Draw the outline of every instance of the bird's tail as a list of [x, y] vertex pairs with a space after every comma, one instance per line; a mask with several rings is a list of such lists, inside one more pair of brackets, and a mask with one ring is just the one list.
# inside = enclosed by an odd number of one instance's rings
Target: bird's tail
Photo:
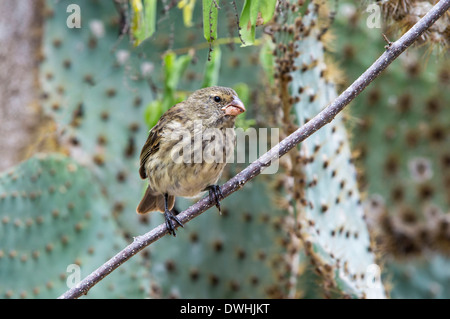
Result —
[[[149, 212], [156, 211], [165, 212], [165, 200], [163, 195], [159, 194], [152, 190], [150, 186], [148, 186], [146, 191], [143, 197], [136, 210], [138, 214], [145, 214]], [[175, 196], [168, 196], [168, 207], [170, 211], [173, 208], [175, 200]]]

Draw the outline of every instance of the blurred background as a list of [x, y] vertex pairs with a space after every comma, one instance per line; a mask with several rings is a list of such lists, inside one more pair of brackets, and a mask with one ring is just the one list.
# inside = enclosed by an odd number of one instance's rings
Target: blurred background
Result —
[[[236, 123], [239, 128], [279, 128], [283, 138], [316, 115], [381, 55], [386, 46], [382, 33], [393, 42], [429, 11], [436, 1], [357, 1], [227, 0], [72, 0], [0, 1], [0, 250], [0, 298], [56, 298], [97, 268], [137, 237], [163, 222], [163, 215], [154, 213], [140, 217], [134, 212], [147, 184], [138, 175], [139, 153], [151, 128], [166, 110], [198, 88], [215, 85], [234, 87], [248, 110]], [[280, 159], [277, 174], [260, 175], [223, 201], [221, 216], [214, 207], [178, 230], [176, 238], [166, 236], [140, 252], [91, 289], [85, 298], [448, 298], [450, 294], [450, 145], [449, 141], [450, 103], [450, 16], [448, 12], [330, 123]], [[237, 174], [253, 159], [247, 156], [247, 163], [228, 164], [220, 183]], [[175, 208], [181, 212], [195, 201], [178, 198]]]

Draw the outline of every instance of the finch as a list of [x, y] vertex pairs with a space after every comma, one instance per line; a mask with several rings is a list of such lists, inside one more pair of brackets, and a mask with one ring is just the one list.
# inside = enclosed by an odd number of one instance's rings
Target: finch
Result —
[[176, 224], [183, 227], [182, 223], [171, 211], [175, 202], [175, 197], [195, 197], [204, 192], [209, 191], [210, 199], [214, 201], [220, 212], [220, 187], [216, 184], [222, 173], [228, 159], [234, 154], [235, 136], [234, 128], [236, 116], [246, 111], [245, 107], [234, 90], [224, 87], [215, 86], [197, 90], [189, 96], [186, 100], [175, 105], [162, 115], [157, 124], [150, 130], [149, 135], [140, 155], [140, 167], [139, 172], [142, 179], [148, 179], [149, 184], [143, 197], [137, 208], [137, 213], [144, 214], [153, 211], [159, 211], [164, 213], [166, 227], [171, 235], [176, 236], [175, 231]]

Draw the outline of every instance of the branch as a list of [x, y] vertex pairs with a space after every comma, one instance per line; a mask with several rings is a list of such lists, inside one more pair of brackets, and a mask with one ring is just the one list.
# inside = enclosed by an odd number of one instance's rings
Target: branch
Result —
[[[416, 40], [440, 17], [450, 8], [450, 0], [440, 0], [431, 10], [397, 41], [392, 43], [382, 55], [349, 87], [328, 106], [312, 119], [278, 144], [222, 186], [222, 194], [226, 197], [243, 187], [243, 185], [258, 175], [273, 162], [285, 154], [297, 145], [329, 122], [364, 89], [391, 63]], [[162, 224], [142, 236], [135, 237], [133, 242], [88, 276], [77, 285], [59, 297], [60, 299], [77, 298], [86, 293], [96, 284], [130, 258], [168, 233], [166, 226]], [[181, 213], [177, 216], [183, 224], [188, 222], [216, 204], [207, 196]]]

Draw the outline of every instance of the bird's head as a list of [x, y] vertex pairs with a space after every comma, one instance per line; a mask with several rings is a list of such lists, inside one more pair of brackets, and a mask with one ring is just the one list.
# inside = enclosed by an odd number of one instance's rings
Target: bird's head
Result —
[[233, 124], [236, 116], [246, 111], [243, 103], [239, 98], [237, 94], [233, 89], [225, 87], [213, 86], [215, 87], [209, 87], [197, 90], [186, 100], [187, 104], [194, 109], [198, 116], [211, 122], [222, 122], [224, 123], [229, 122]]

